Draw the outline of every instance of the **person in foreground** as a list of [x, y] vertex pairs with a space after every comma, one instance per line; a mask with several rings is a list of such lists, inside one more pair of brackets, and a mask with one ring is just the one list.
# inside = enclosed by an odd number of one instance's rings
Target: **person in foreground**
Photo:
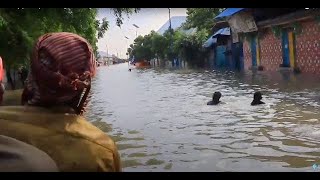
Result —
[[221, 94], [220, 92], [216, 92], [213, 94], [212, 101], [210, 101], [206, 104], [209, 105], [216, 105], [220, 103], [221, 101], [220, 102]]
[[255, 92], [254, 94], [254, 98], [252, 102], [251, 103], [252, 106], [263, 104], [266, 104], [260, 100], [262, 100], [262, 93], [260, 92]]
[[49, 33], [40, 37], [36, 42], [31, 60], [30, 68], [24, 91], [23, 91], [21, 99], [22, 106], [4, 106], [0, 107], [0, 134], [13, 138], [31, 145], [43, 151], [51, 157], [57, 165], [59, 171], [90, 171], [117, 172], [121, 171], [120, 157], [115, 143], [108, 135], [90, 123], [82, 116], [89, 99], [88, 97], [91, 85], [91, 80], [95, 74], [96, 66], [93, 50], [91, 46], [84, 38], [72, 33], [61, 32], [59, 33]]
[[30, 145], [12, 138], [6, 136], [0, 135], [0, 172], [58, 172], [58, 169], [54, 161], [44, 152]]

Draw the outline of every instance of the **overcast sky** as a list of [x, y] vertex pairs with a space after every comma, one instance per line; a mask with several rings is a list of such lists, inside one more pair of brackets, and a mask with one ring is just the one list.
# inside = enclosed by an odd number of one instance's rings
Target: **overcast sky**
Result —
[[[120, 58], [126, 58], [126, 51], [128, 47], [133, 41], [136, 37], [136, 29], [138, 35], [144, 35], [148, 34], [152, 30], [156, 31], [164, 24], [169, 20], [169, 13], [167, 8], [143, 8], [136, 14], [131, 15], [130, 17], [125, 16], [124, 15], [125, 19], [121, 28], [116, 25], [116, 21], [115, 15], [111, 12], [109, 8], [99, 9], [98, 15], [98, 19], [100, 20], [105, 17], [106, 17], [109, 22], [109, 28], [104, 37], [98, 41], [98, 50], [106, 52], [117, 55], [118, 54]], [[186, 16], [186, 8], [171, 8], [171, 16]], [[139, 28], [135, 28], [132, 24], [135, 24], [139, 26]], [[131, 39], [126, 40], [125, 36]]]

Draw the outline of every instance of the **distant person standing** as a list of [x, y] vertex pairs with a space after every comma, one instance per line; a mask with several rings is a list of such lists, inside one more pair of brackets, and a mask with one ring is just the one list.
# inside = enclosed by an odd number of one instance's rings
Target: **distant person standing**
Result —
[[3, 98], [5, 91], [5, 87], [3, 82], [1, 80], [0, 85], [0, 106], [2, 104]]
[[220, 102], [221, 94], [220, 92], [216, 92], [213, 94], [212, 101], [210, 101], [206, 104], [209, 105], [216, 105], [220, 103], [221, 101]]
[[262, 93], [260, 92], [255, 92], [254, 94], [254, 98], [252, 102], [251, 103], [252, 106], [263, 104], [266, 104], [260, 100], [262, 100]]
[[21, 67], [18, 72], [19, 76], [23, 86], [25, 85], [25, 80], [26, 80], [28, 75], [28, 71], [26, 67]]

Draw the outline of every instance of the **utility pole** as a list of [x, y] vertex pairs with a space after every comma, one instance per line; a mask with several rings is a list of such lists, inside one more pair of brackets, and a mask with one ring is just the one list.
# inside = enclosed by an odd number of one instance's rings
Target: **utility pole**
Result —
[[171, 17], [170, 12], [171, 8], [168, 8], [169, 12], [169, 27], [170, 31], [172, 28], [171, 21]]
[[106, 49], [107, 55], [108, 57], [108, 46], [106, 44]]
[[108, 46], [106, 45], [107, 58], [108, 61], [109, 59]]
[[126, 50], [127, 59], [129, 62], [129, 55], [128, 50], [129, 48], [128, 43], [128, 39], [130, 39], [126, 36], [125, 35], [126, 41], [126, 45], [127, 49]]
[[133, 25], [136, 29], [136, 39], [137, 37], [137, 29], [140, 27], [138, 25], [134, 24]]
[[[172, 38], [173, 34], [171, 33], [173, 33], [171, 21], [171, 11], [170, 13], [171, 9], [172, 8], [168, 8], [169, 12], [169, 26], [170, 40], [170, 51], [169, 52], [171, 57], [169, 58], [172, 58], [173, 52], [172, 53], [173, 36]], [[173, 59], [169, 59], [172, 61], [172, 66], [174, 66], [174, 60]]]

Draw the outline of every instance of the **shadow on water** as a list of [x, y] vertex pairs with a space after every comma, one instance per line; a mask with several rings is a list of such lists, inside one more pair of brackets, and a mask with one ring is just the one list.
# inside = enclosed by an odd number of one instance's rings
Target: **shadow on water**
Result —
[[[320, 162], [320, 136], [319, 113], [320, 98], [319, 94], [320, 86], [320, 78], [315, 76], [306, 74], [294, 75], [290, 73], [269, 72], [243, 73], [238, 72], [183, 69], [134, 69], [129, 73], [127, 63], [113, 66], [99, 68], [97, 76], [93, 81], [92, 96], [87, 117], [101, 129], [109, 134], [117, 143], [124, 166], [124, 171], [312, 171], [312, 165]], [[253, 107], [249, 105], [255, 91], [262, 91], [266, 105]], [[220, 91], [222, 95], [222, 103], [216, 106], [207, 106], [206, 102], [210, 100], [214, 91]]]

